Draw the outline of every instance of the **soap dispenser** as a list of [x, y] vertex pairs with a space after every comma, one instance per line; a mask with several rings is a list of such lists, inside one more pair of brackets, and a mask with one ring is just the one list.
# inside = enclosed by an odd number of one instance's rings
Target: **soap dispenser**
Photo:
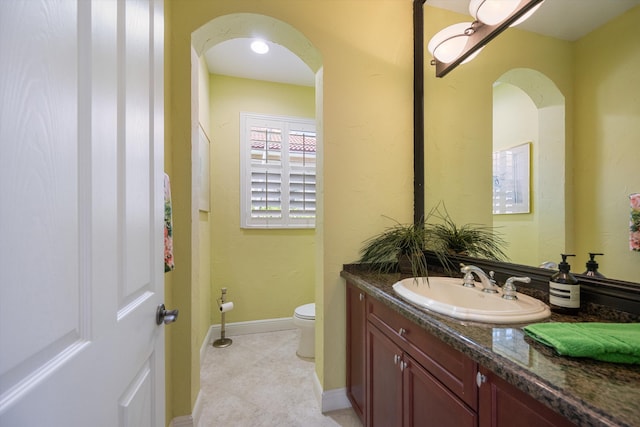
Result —
[[595, 260], [595, 256], [600, 255], [605, 255], [601, 253], [589, 253], [590, 259], [586, 264], [586, 266], [587, 270], [583, 273], [586, 275], [591, 277], [604, 278], [605, 276], [601, 274], [598, 270], [598, 264]]
[[570, 254], [561, 254], [562, 261], [558, 266], [560, 270], [551, 276], [549, 284], [549, 297], [550, 307], [553, 312], [564, 314], [576, 315], [580, 308], [580, 286], [577, 280], [570, 272], [570, 266], [566, 261], [567, 257], [576, 255]]

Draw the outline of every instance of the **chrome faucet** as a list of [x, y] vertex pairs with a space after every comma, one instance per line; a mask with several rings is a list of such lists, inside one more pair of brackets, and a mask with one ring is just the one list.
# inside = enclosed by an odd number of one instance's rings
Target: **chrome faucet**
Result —
[[516, 289], [514, 282], [530, 283], [531, 279], [528, 277], [509, 277], [505, 283], [503, 289], [503, 293], [502, 298], [510, 300], [517, 300]]
[[465, 265], [461, 263], [461, 272], [465, 274], [463, 281], [463, 285], [467, 287], [474, 287], [473, 272], [479, 278], [481, 283], [483, 287], [482, 291], [489, 293], [498, 293], [498, 287], [495, 280], [493, 278], [494, 272], [491, 270], [488, 276], [481, 268], [475, 266], [471, 266]]

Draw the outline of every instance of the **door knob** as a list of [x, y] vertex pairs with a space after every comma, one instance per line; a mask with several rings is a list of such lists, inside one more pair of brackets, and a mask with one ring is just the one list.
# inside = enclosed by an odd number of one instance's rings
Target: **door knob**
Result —
[[165, 305], [161, 304], [157, 307], [156, 316], [156, 322], [158, 326], [163, 323], [166, 324], [172, 323], [176, 321], [179, 313], [177, 309], [171, 310], [166, 310]]

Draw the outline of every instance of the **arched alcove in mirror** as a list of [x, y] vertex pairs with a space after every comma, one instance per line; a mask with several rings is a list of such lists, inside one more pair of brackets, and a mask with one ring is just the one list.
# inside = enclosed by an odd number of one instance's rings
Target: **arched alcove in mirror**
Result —
[[[553, 81], [538, 71], [527, 68], [516, 68], [506, 72], [493, 83], [493, 154], [494, 158], [493, 173], [494, 188], [493, 199], [493, 224], [509, 243], [509, 258], [514, 263], [536, 266], [556, 259], [571, 242], [567, 235], [565, 199], [566, 178], [565, 151], [565, 98]], [[514, 161], [516, 153], [523, 152], [527, 154], [527, 166]], [[527, 210], [517, 209], [518, 205], [526, 202]], [[528, 200], [516, 200], [522, 197]]]

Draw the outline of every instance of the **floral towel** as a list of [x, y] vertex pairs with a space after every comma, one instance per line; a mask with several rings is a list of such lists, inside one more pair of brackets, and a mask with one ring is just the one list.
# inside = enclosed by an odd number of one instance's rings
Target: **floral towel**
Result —
[[634, 193], [629, 196], [631, 209], [630, 216], [630, 233], [629, 242], [630, 250], [640, 252], [640, 193]]
[[172, 213], [171, 194], [169, 177], [165, 172], [164, 177], [164, 252], [165, 272], [171, 271], [175, 268], [173, 255], [172, 234], [173, 227], [172, 224]]

